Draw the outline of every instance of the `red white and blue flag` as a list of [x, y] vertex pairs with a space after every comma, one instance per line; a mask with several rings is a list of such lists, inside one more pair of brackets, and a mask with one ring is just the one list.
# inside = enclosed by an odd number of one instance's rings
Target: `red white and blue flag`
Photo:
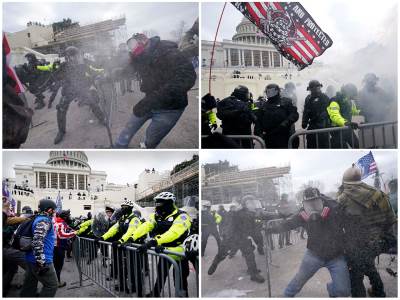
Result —
[[313, 63], [314, 58], [322, 55], [333, 43], [332, 39], [321, 29], [310, 15], [299, 2], [231, 2], [244, 16], [257, 26], [262, 33], [267, 36], [278, 52], [298, 67], [299, 70], [303, 69]]
[[364, 179], [370, 175], [375, 174], [378, 169], [372, 153], [371, 150], [368, 154], [359, 159], [356, 163], [357, 166], [361, 169], [362, 175], [361, 179]]
[[[6, 61], [6, 66], [5, 66], [7, 74], [15, 83], [14, 89], [17, 94], [23, 93], [24, 89], [22, 84], [19, 79], [14, 69], [10, 66], [11, 54], [11, 47], [10, 47], [6, 36], [4, 32], [3, 35], [3, 50], [5, 55]], [[5, 78], [2, 79], [5, 80]]]
[[57, 213], [61, 213], [62, 209], [62, 199], [59, 191], [56, 199], [56, 211]]

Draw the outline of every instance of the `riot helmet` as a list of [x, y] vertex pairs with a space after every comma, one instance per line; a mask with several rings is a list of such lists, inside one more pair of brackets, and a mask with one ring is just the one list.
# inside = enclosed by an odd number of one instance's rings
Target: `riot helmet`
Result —
[[310, 91], [312, 95], [319, 95], [321, 92], [321, 87], [323, 87], [323, 85], [317, 80], [311, 80], [308, 85], [307, 90], [308, 91]]
[[164, 192], [160, 193], [154, 197], [155, 205], [155, 209], [156, 213], [162, 216], [165, 215], [172, 213], [175, 208], [175, 204], [176, 198], [174, 194], [170, 192]]
[[76, 65], [83, 64], [83, 56], [82, 54], [77, 47], [73, 46], [70, 46], [65, 49], [65, 59], [69, 64]]
[[353, 183], [357, 183], [361, 182], [362, 173], [361, 172], [360, 168], [359, 168], [354, 164], [343, 173], [342, 182], [345, 183], [349, 184]]
[[250, 97], [250, 93], [248, 88], [246, 86], [240, 85], [234, 89], [234, 90], [231, 95], [240, 100], [245, 102], [249, 101]]
[[267, 99], [270, 99], [275, 97], [279, 95], [280, 95], [280, 88], [277, 84], [271, 83], [273, 84], [268, 84], [265, 89], [265, 92]]

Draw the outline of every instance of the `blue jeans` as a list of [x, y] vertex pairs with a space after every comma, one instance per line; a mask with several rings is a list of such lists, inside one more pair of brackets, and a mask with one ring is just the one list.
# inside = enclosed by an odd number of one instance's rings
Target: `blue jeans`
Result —
[[334, 259], [327, 261], [320, 258], [307, 249], [301, 263], [300, 268], [296, 275], [289, 283], [284, 292], [284, 297], [294, 297], [302, 288], [311, 277], [321, 268], [325, 267], [329, 270], [332, 280], [327, 286], [328, 293], [330, 297], [349, 297], [351, 293], [350, 277], [347, 264], [344, 256], [340, 256]]
[[143, 125], [147, 120], [151, 119], [151, 122], [146, 131], [145, 144], [146, 148], [156, 148], [161, 141], [170, 131], [175, 125], [181, 116], [184, 110], [162, 110], [152, 111], [143, 117], [138, 117], [133, 114], [132, 115], [116, 141], [115, 146], [117, 148], [128, 148], [130, 142], [132, 138]]

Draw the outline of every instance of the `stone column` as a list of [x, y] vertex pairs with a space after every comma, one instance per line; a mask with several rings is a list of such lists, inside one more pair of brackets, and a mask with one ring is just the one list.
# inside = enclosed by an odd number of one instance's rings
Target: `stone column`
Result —
[[86, 190], [86, 175], [84, 175], [84, 190]]
[[46, 173], [46, 188], [50, 187], [49, 186], [49, 178], [48, 177], [49, 173], [47, 171]]
[[260, 67], [263, 67], [263, 56], [262, 55], [263, 51], [261, 49], [259, 53], [260, 53]]
[[230, 67], [232, 65], [231, 60], [231, 51], [230, 50], [232, 49], [228, 48], [228, 67]]
[[253, 51], [255, 50], [251, 50], [251, 55], [252, 67], [254, 67], [254, 58]]
[[57, 173], [57, 189], [60, 189], [60, 173]]

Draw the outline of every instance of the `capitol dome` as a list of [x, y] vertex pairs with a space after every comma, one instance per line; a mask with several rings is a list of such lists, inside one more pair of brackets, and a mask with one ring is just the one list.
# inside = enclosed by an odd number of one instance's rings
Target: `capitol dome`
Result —
[[241, 22], [237, 25], [236, 30], [236, 34], [232, 37], [232, 41], [234, 42], [252, 44], [268, 44], [269, 42], [268, 38], [250, 21], [246, 18], [243, 18]]
[[90, 169], [90, 167], [88, 163], [88, 159], [86, 155], [83, 151], [50, 151], [50, 155], [48, 160], [47, 160], [46, 164], [54, 166], [64, 166], [80, 168], [86, 168]]

